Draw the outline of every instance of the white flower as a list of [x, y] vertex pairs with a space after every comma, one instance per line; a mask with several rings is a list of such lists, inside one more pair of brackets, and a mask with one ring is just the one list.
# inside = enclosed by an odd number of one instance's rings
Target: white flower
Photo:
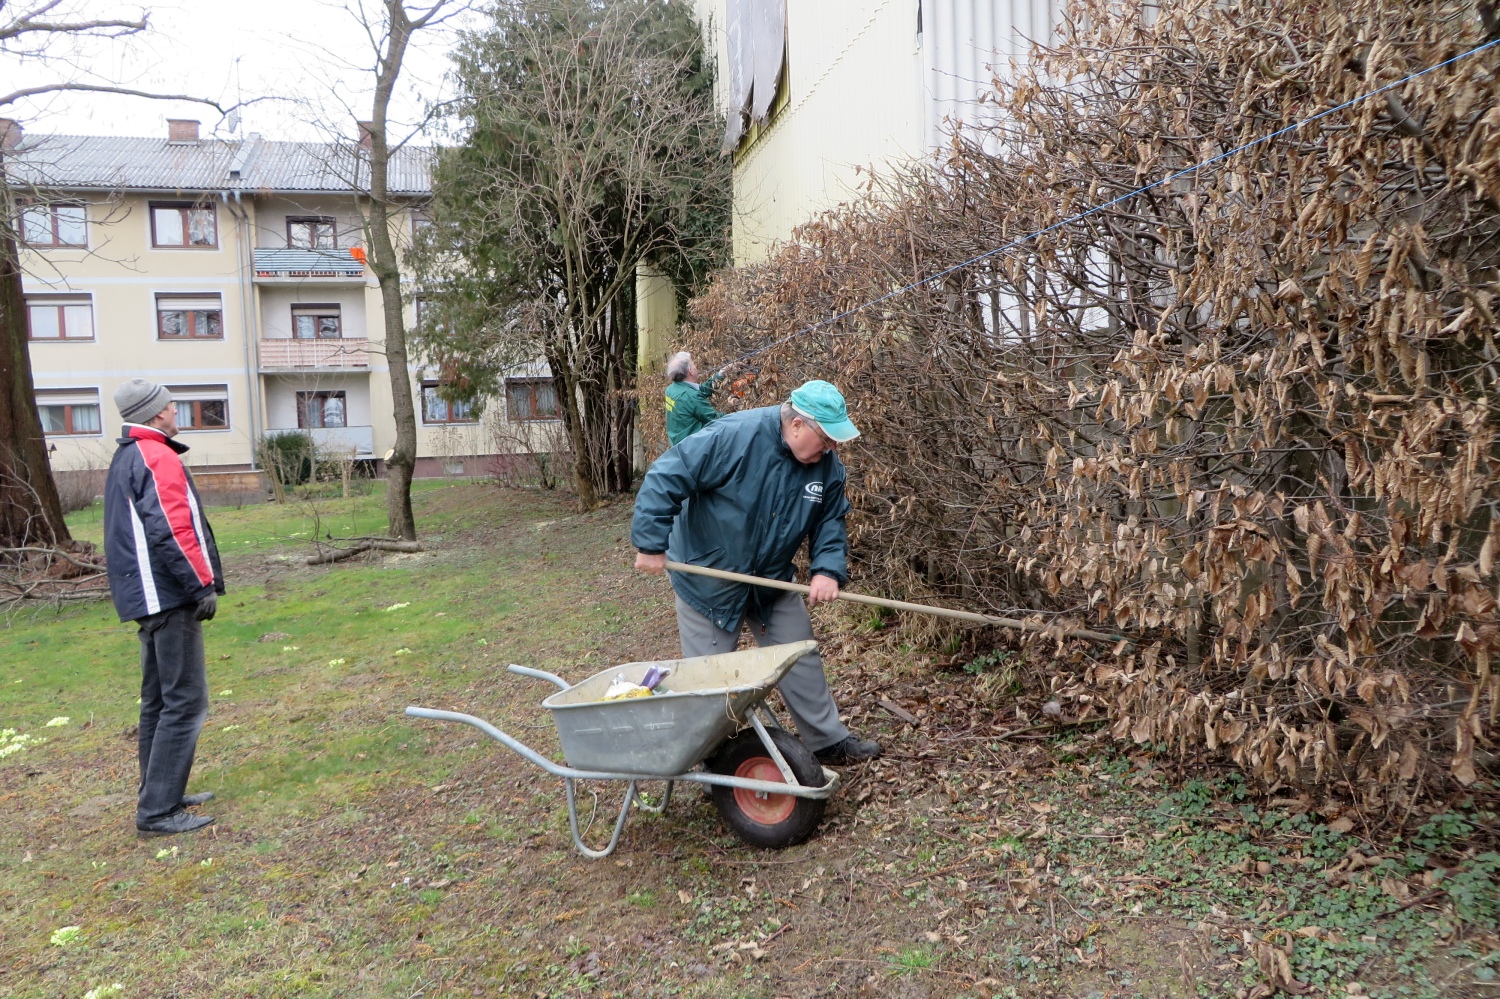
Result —
[[19, 733], [14, 729], [7, 729], [0, 730], [0, 759], [16, 754], [31, 746], [39, 745], [48, 741], [25, 733]]
[[335, 667], [345, 665], [347, 661], [345, 658], [335, 658], [337, 659], [330, 660], [328, 664], [331, 667]]
[[71, 720], [69, 716], [58, 716], [51, 719], [46, 723], [45, 727], [60, 727], [68, 725]]
[[219, 692], [218, 696], [223, 697], [228, 697], [233, 695], [234, 691], [231, 689], [227, 689]]
[[230, 732], [241, 728], [240, 724], [234, 724], [223, 727], [221, 730], [223, 732]]
[[409, 606], [410, 602], [398, 602], [384, 609], [387, 612], [392, 612]]
[[58, 928], [51, 934], [50, 941], [54, 946], [63, 947], [78, 941], [82, 934], [82, 927], [74, 925]]
[[179, 849], [176, 845], [168, 849], [164, 848], [156, 852], [155, 859], [160, 860], [174, 858], [179, 854]]
[[83, 995], [82, 999], [104, 999], [109, 996], [115, 995], [123, 991], [124, 987], [122, 983], [117, 982], [112, 984], [98, 986], [90, 990]]
[[299, 651], [301, 647], [295, 646], [283, 646], [282, 650], [283, 652], [294, 651]]
[[393, 655], [403, 655], [410, 654], [412, 650], [408, 648], [402, 648], [395, 651]]

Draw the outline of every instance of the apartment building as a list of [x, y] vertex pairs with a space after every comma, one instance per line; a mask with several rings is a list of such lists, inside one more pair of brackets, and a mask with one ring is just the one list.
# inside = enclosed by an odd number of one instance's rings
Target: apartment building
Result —
[[[106, 465], [119, 427], [111, 396], [121, 382], [137, 375], [169, 385], [177, 401], [189, 461], [201, 483], [254, 471], [258, 439], [287, 430], [307, 430], [320, 445], [378, 463], [396, 440], [380, 288], [365, 262], [359, 186], [366, 181], [357, 143], [272, 142], [254, 134], [236, 141], [201, 137], [197, 121], [169, 121], [167, 134], [156, 137], [24, 135], [12, 124], [5, 131], [7, 175], [18, 193], [31, 357], [37, 400], [55, 472]], [[506, 398], [476, 409], [440, 398], [438, 372], [414, 366], [409, 373], [418, 411], [418, 476], [484, 474], [496, 456], [527, 448], [558, 416], [545, 365], [507, 379]], [[430, 151], [406, 147], [392, 157], [389, 188], [401, 205], [399, 244], [423, 224], [422, 206], [430, 191]], [[403, 316], [409, 328], [419, 322], [420, 302], [413, 302]]]
[[823, 211], [861, 196], [869, 171], [932, 155], [942, 147], [949, 127], [982, 126], [997, 113], [984, 99], [998, 74], [1002, 82], [1012, 77], [1012, 66], [1026, 62], [1032, 42], [1050, 42], [1063, 6], [1059, 0], [778, 0], [695, 0], [695, 8], [718, 66], [718, 98], [726, 116], [725, 150], [734, 155], [733, 242], [735, 264], [759, 262], [797, 226]]

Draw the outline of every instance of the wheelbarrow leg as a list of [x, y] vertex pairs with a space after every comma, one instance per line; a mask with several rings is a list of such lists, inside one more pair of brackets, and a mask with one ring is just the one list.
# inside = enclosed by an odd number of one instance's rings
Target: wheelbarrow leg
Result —
[[660, 804], [654, 806], [648, 803], [645, 797], [638, 793], [636, 797], [636, 803], [640, 808], [649, 813], [656, 814], [662, 813], [670, 802], [675, 781], [667, 780], [663, 797]]
[[565, 789], [571, 833], [576, 847], [580, 853], [591, 859], [601, 859], [609, 856], [616, 848], [632, 804], [636, 799], [636, 781], [632, 780], [628, 783], [623, 804], [611, 837], [606, 847], [602, 850], [593, 850], [584, 843], [579, 830], [575, 790], [573, 778], [565, 778]]
[[789, 784], [795, 785], [799, 784], [790, 766], [756, 713], [750, 713], [750, 720], [759, 738], [780, 771], [784, 780]]

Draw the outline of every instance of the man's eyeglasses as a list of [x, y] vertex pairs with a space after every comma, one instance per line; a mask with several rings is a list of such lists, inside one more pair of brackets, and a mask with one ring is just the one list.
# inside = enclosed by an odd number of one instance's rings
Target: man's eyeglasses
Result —
[[824, 450], [833, 450], [837, 448], [838, 443], [828, 436], [815, 421], [808, 420], [804, 420], [805, 425], [809, 427], [816, 435], [819, 439], [823, 446]]

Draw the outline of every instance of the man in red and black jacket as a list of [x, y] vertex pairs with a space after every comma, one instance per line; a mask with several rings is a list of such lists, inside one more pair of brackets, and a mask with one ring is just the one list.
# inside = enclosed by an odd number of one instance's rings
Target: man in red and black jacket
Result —
[[142, 671], [139, 759], [141, 776], [136, 822], [139, 833], [164, 836], [203, 828], [214, 819], [184, 810], [213, 798], [212, 792], [185, 795], [199, 735], [208, 711], [208, 692], [201, 622], [214, 618], [218, 595], [226, 592], [218, 552], [194, 484], [180, 456], [189, 449], [173, 439], [178, 433], [176, 407], [167, 388], [137, 377], [123, 384], [113, 396], [125, 424], [108, 474], [104, 495], [104, 532], [107, 567], [113, 602], [122, 621], [135, 621], [139, 625]]

